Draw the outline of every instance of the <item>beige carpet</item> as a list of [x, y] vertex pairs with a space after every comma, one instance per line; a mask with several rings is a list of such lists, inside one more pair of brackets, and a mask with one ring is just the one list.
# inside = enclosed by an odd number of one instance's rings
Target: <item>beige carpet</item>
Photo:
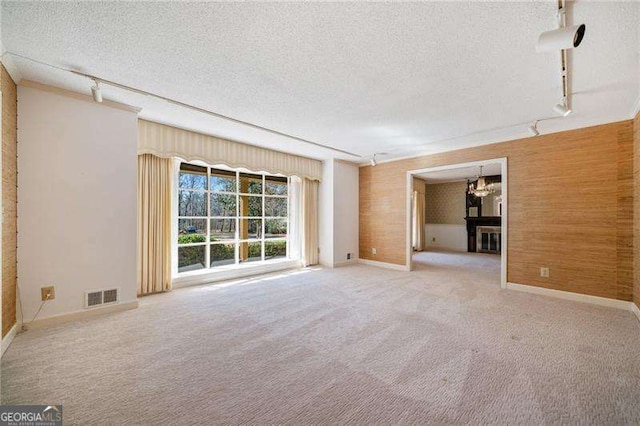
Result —
[[498, 256], [424, 252], [416, 257], [418, 271], [407, 273], [359, 265], [327, 270], [316, 268], [222, 285], [194, 287], [142, 299], [139, 309], [43, 330], [33, 330], [17, 336], [2, 361], [2, 403], [7, 404], [63, 404], [66, 424], [92, 424], [389, 423], [541, 423], [636, 424], [640, 423], [640, 323], [628, 312], [504, 290], [500, 288]]

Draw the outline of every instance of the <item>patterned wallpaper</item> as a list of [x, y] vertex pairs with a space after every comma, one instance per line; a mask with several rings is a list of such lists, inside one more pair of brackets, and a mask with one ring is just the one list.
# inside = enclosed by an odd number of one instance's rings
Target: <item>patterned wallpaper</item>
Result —
[[465, 190], [466, 192], [466, 181], [455, 182], [436, 184], [426, 184], [426, 222], [437, 224], [456, 224], [465, 225], [466, 205]]

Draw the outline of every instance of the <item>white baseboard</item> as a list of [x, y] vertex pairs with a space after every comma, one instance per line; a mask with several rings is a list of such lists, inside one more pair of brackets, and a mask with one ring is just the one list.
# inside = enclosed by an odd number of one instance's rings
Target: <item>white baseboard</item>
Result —
[[360, 258], [359, 260], [358, 258], [358, 263], [379, 267], [396, 270], [401, 271], [409, 271], [408, 267], [405, 265], [394, 264], [385, 262], [383, 262]]
[[463, 249], [459, 248], [445, 247], [446, 246], [427, 245], [423, 251], [414, 251], [413, 254], [417, 253], [433, 251], [446, 251], [450, 252], [467, 253], [467, 246]]
[[40, 319], [28, 324], [28, 329], [34, 329], [51, 326], [87, 318], [99, 316], [106, 314], [134, 309], [138, 308], [138, 300], [131, 301], [95, 308], [64, 314], [57, 315]]
[[7, 334], [7, 335], [2, 338], [1, 347], [1, 355], [3, 356], [6, 351], [17, 333], [18, 329], [19, 326], [17, 322], [12, 326], [12, 327]]
[[640, 321], [640, 308], [635, 303], [631, 302], [631, 310], [636, 316], [639, 321]]
[[350, 265], [354, 264], [359, 263], [357, 258], [351, 258], [353, 259], [337, 262], [334, 263], [334, 267], [338, 267]]
[[595, 296], [558, 290], [514, 283], [507, 283], [507, 289], [547, 296], [585, 303], [625, 310], [633, 312], [633, 307], [637, 308], [637, 306], [632, 302]]

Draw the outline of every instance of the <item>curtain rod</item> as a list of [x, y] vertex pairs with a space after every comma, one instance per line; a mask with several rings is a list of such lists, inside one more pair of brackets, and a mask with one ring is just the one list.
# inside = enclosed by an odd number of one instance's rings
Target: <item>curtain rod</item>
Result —
[[289, 134], [225, 115], [170, 98], [130, 86], [110, 80], [86, 73], [58, 66], [22, 55], [12, 52], [7, 51], [1, 56], [9, 55], [46, 66], [67, 72], [111, 86], [142, 95], [156, 98], [181, 107], [228, 121], [232, 122], [276, 135], [281, 136], [318, 147], [355, 157], [362, 158], [362, 155], [356, 154], [351, 152], [312, 141], [295, 136]]

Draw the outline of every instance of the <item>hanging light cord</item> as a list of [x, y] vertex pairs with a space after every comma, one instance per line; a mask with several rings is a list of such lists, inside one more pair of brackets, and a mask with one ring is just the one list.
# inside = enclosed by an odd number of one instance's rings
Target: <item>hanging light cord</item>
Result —
[[34, 316], [31, 321], [27, 324], [25, 325], [23, 322], [22, 329], [24, 331], [26, 331], [30, 325], [34, 322], [39, 314], [46, 303], [48, 301], [49, 301], [50, 296], [48, 293], [46, 297], [42, 302], [39, 308]]

